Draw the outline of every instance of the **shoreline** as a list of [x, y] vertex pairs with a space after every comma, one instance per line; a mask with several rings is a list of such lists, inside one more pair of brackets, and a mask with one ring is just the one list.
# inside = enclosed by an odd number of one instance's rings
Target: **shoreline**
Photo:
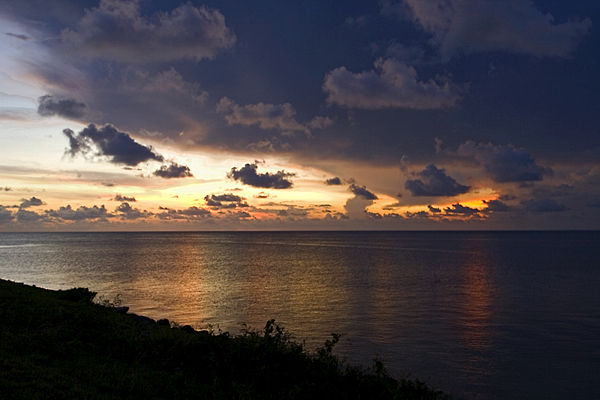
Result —
[[339, 336], [335, 334], [314, 352], [307, 351], [301, 344], [294, 342], [286, 330], [270, 319], [262, 331], [246, 331], [236, 336], [225, 332], [197, 331], [188, 325], [180, 326], [165, 319], [156, 321], [148, 317], [127, 313], [128, 308], [106, 302], [102, 305], [92, 302], [96, 294], [84, 288], [64, 290], [50, 290], [0, 279], [0, 361], [0, 386], [9, 398], [217, 398], [246, 398], [250, 399], [285, 398], [353, 398], [448, 399], [448, 395], [432, 389], [417, 380], [395, 379], [388, 374], [382, 363], [377, 361], [369, 368], [348, 365], [332, 353]]

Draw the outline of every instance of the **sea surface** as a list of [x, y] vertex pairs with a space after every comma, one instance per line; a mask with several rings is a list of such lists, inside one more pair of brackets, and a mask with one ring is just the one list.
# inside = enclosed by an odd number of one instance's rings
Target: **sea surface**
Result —
[[0, 278], [56, 289], [87, 287], [110, 301], [118, 295], [132, 312], [202, 328], [210, 326], [237, 334], [245, 325], [259, 329], [272, 317], [311, 349], [323, 343], [332, 332], [343, 334], [336, 351], [351, 362], [370, 365], [375, 357], [382, 359], [394, 376], [417, 378], [460, 399], [600, 399], [600, 232], [292, 232], [172, 233], [0, 233]]

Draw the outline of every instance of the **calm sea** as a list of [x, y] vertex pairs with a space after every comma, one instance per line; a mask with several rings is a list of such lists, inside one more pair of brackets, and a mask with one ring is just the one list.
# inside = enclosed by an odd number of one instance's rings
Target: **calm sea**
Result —
[[274, 318], [311, 348], [323, 343], [332, 331], [343, 335], [337, 351], [353, 363], [369, 364], [375, 356], [383, 359], [391, 372], [398, 377], [408, 374], [463, 399], [600, 399], [600, 232], [488, 232], [284, 232], [270, 233], [248, 232], [244, 233], [54, 233], [0, 234], [0, 278], [51, 288], [87, 287], [110, 299], [120, 293], [124, 305], [130, 306], [132, 312], [200, 327], [213, 326], [237, 334], [244, 324], [260, 329], [268, 319]]

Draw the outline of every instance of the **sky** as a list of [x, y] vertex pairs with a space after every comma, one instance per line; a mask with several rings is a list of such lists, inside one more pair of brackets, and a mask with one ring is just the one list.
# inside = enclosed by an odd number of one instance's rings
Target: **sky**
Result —
[[600, 35], [600, 4], [596, 0], [566, 1], [491, 0], [275, 1], [230, 1], [0, 0], [0, 231], [177, 230], [464, 230], [600, 229]]

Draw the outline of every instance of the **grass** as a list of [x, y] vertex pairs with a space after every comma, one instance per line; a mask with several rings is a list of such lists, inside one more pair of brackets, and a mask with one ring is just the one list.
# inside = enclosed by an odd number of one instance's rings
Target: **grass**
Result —
[[164, 399], [183, 398], [216, 399], [446, 399], [447, 395], [429, 388], [421, 382], [390, 377], [381, 363], [377, 362], [369, 369], [348, 366], [332, 353], [339, 336], [335, 335], [315, 352], [308, 352], [271, 319], [262, 331], [247, 331], [235, 336], [220, 332], [196, 331], [189, 326], [183, 327], [117, 312], [110, 302], [93, 303], [95, 293], [82, 288], [56, 292], [0, 279], [0, 398], [15, 399]]

